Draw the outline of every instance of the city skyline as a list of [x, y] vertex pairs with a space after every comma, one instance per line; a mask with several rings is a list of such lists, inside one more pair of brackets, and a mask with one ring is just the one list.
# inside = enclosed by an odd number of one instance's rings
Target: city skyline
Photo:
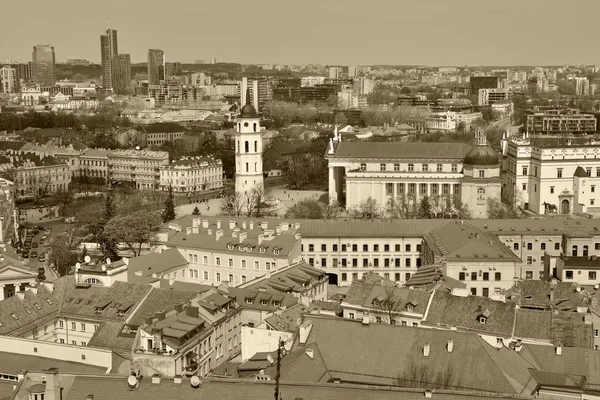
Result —
[[[160, 29], [149, 30], [143, 22], [152, 18], [152, 12], [157, 9], [147, 2], [141, 8], [138, 0], [125, 3], [109, 0], [103, 3], [102, 13], [55, 26], [49, 32], [38, 29], [21, 30], [17, 18], [9, 19], [4, 23], [6, 31], [20, 31], [18, 35], [0, 44], [0, 59], [29, 60], [31, 47], [38, 44], [49, 44], [55, 47], [57, 60], [81, 58], [100, 63], [97, 41], [108, 19], [111, 27], [118, 30], [120, 45], [130, 50], [132, 64], [144, 62], [149, 48], [162, 48], [170, 61], [189, 62], [200, 59], [209, 62], [211, 58], [246, 64], [269, 63], [288, 64], [368, 65], [386, 64], [405, 65], [498, 65], [536, 65], [597, 64], [600, 60], [591, 52], [581, 50], [594, 45], [594, 17], [600, 9], [600, 3], [589, 0], [581, 0], [577, 5], [586, 12], [577, 14], [577, 20], [564, 19], [561, 9], [548, 7], [548, 1], [534, 0], [522, 3], [515, 0], [508, 0], [500, 5], [470, 0], [459, 0], [451, 3], [377, 0], [367, 10], [361, 2], [349, 1], [342, 10], [335, 2], [319, 3], [315, 0], [307, 0], [280, 12], [280, 3], [270, 0], [264, 0], [259, 8], [245, 2], [235, 2], [235, 12], [231, 14], [231, 4], [200, 4], [186, 0], [180, 0], [178, 18], [164, 21]], [[31, 17], [33, 26], [42, 26], [42, 19], [63, 18], [66, 11], [79, 5], [73, 0], [63, 0], [60, 8], [48, 3], [36, 2], [37, 15]], [[6, 13], [20, 13], [15, 2], [5, 6]], [[541, 8], [545, 17], [539, 19]], [[136, 14], [136, 19], [127, 17]]]

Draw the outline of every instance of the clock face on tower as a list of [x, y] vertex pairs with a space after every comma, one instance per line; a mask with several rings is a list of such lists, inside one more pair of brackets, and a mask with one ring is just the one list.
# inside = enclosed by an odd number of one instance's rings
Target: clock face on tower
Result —
[[244, 124], [244, 127], [248, 127], [249, 125], [248, 121], [247, 123], [246, 121]]

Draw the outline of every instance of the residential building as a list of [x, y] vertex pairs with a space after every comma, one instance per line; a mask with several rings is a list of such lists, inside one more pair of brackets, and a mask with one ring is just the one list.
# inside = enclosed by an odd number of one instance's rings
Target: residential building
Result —
[[322, 161], [321, 156], [317, 157], [309, 149], [305, 142], [299, 141], [290, 141], [292, 142], [278, 143], [273, 143], [263, 154], [265, 166], [270, 166], [270, 168], [265, 168], [265, 170], [272, 169], [280, 169], [282, 175], [286, 175], [292, 173], [306, 164], [299, 162], [308, 159], [309, 163]]
[[427, 116], [425, 120], [425, 125], [428, 131], [441, 132], [454, 132], [458, 126], [458, 122], [456, 117], [456, 113], [448, 111], [449, 112], [436, 113], [432, 113]]
[[117, 31], [114, 29], [106, 28], [106, 34], [100, 35], [101, 53], [102, 75], [102, 88], [112, 90], [115, 82], [115, 69], [118, 52], [118, 48]]
[[592, 139], [569, 137], [527, 137], [520, 138], [503, 139], [503, 190], [525, 208], [539, 214], [547, 213], [556, 213], [567, 214], [591, 212], [598, 210], [600, 199], [595, 197], [600, 185], [600, 160], [595, 157], [600, 151], [600, 143]]
[[156, 189], [160, 187], [160, 167], [169, 163], [169, 153], [162, 151], [136, 150], [114, 150], [108, 154], [108, 178], [112, 185], [120, 183], [130, 185], [138, 189]]
[[273, 95], [271, 86], [271, 82], [264, 78], [258, 79], [249, 79], [243, 76], [240, 89], [240, 104], [250, 104], [255, 107], [256, 111], [262, 113], [268, 108], [268, 104], [272, 99]]
[[373, 280], [368, 277], [358, 281], [353, 281], [346, 296], [341, 303], [344, 318], [356, 319], [371, 323], [384, 323], [415, 327], [419, 326], [424, 317], [431, 293], [402, 287], [396, 287], [394, 282], [385, 279]]
[[32, 78], [34, 82], [42, 86], [54, 86], [56, 79], [54, 46], [48, 45], [37, 45], [33, 47], [32, 60]]
[[469, 80], [470, 92], [473, 95], [478, 94], [480, 89], [485, 89], [500, 88], [500, 81], [498, 76], [471, 76]]
[[597, 255], [587, 256], [568, 256], [563, 254], [556, 259], [556, 265], [554, 271], [546, 270], [545, 273], [548, 276], [554, 276], [562, 282], [570, 282], [580, 286], [595, 286], [596, 288], [600, 287], [600, 261]]
[[73, 178], [79, 175], [80, 169], [80, 157], [83, 152], [75, 149], [72, 144], [69, 146], [45, 146], [35, 145], [32, 147], [27, 148], [27, 152], [35, 154], [42, 158], [49, 156], [53, 157], [60, 162], [66, 163], [69, 167], [69, 175]]
[[113, 65], [112, 73], [113, 79], [113, 89], [116, 94], [126, 94], [132, 91], [131, 61], [130, 54], [118, 54], [114, 60]]
[[142, 141], [149, 146], [160, 146], [168, 142], [174, 143], [176, 141], [182, 138], [186, 130], [181, 125], [174, 123], [153, 123], [155, 124], [144, 125], [140, 127], [143, 134], [146, 138]]
[[160, 189], [167, 192], [171, 187], [175, 193], [189, 193], [194, 194], [206, 191], [214, 190], [223, 188], [223, 168], [222, 161], [209, 157], [184, 157], [182, 159], [160, 167]]
[[15, 183], [15, 192], [17, 200], [21, 199], [34, 198], [45, 196], [60, 190], [67, 190], [71, 180], [71, 174], [69, 165], [51, 156], [38, 156], [37, 154], [26, 152], [8, 151], [5, 156], [0, 156], [0, 169]]
[[423, 241], [423, 255], [425, 264], [441, 264], [444, 274], [451, 278], [465, 283], [471, 294], [486, 297], [495, 294], [499, 294], [513, 286], [514, 280], [525, 279], [522, 260], [517, 256], [493, 234], [483, 231], [461, 221], [448, 221], [425, 235]]
[[510, 101], [512, 93], [509, 89], [497, 88], [485, 88], [483, 89], [479, 89], [478, 94], [478, 106], [488, 106], [498, 102]]
[[161, 105], [166, 104], [170, 104], [182, 106], [187, 105], [196, 105], [202, 102], [203, 91], [201, 87], [185, 85], [180, 80], [170, 79], [168, 80], [162, 80], [157, 84], [152, 84], [148, 86], [148, 96], [154, 99], [156, 103]]
[[368, 198], [374, 198], [381, 207], [399, 201], [417, 202], [426, 195], [439, 206], [441, 199], [448, 199], [456, 204], [460, 202], [467, 205], [473, 217], [480, 218], [487, 216], [487, 198], [500, 199], [500, 162], [497, 154], [487, 144], [485, 134], [478, 129], [475, 146], [461, 143], [371, 142], [342, 142], [337, 136], [331, 140], [325, 157], [329, 167], [329, 201], [335, 201], [349, 209], [355, 207]]
[[525, 111], [526, 119], [525, 125], [526, 131], [529, 135], [558, 135], [584, 133], [594, 133], [597, 128], [597, 121], [595, 116], [590, 114], [583, 114], [577, 109], [549, 107], [537, 107], [533, 109]]
[[248, 90], [247, 95], [247, 101], [237, 119], [235, 138], [235, 189], [237, 193], [245, 194], [255, 189], [263, 190], [264, 186], [263, 181], [263, 162], [262, 157], [263, 147], [260, 123], [260, 119], [256, 109], [250, 102], [250, 94]]
[[218, 218], [197, 218], [193, 216], [188, 216], [166, 223], [158, 234], [158, 239], [165, 247], [176, 248], [189, 263], [185, 277], [175, 276], [174, 279], [189, 282], [218, 285], [226, 281], [235, 286], [245, 283], [300, 260], [300, 237], [286, 225], [279, 224], [275, 227], [272, 221], [270, 230], [267, 222], [257, 222], [253, 220], [237, 219], [222, 220]]
[[336, 79], [340, 78], [343, 71], [343, 68], [339, 67], [329, 67], [329, 78]]
[[108, 157], [111, 152], [110, 150], [100, 149], [86, 149], [81, 152], [78, 162], [79, 164], [79, 168], [76, 179], [83, 183], [88, 182], [102, 184], [108, 183], [108, 172], [109, 168], [108, 163]]
[[165, 70], [165, 55], [163, 50], [155, 49], [148, 49], [148, 85], [159, 85], [161, 81], [166, 79]]
[[3, 66], [0, 70], [0, 84], [1, 92], [5, 94], [9, 94], [17, 91], [17, 89], [20, 85], [17, 80], [16, 70], [9, 66]]

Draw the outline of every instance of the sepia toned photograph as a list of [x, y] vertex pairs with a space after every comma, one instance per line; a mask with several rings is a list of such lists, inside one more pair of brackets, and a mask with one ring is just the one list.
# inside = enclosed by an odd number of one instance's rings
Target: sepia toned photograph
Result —
[[213, 1], [191, 0], [17, 1], [0, 0], [0, 289], [0, 400], [600, 400], [600, 57], [597, 53], [600, 0], [502, 0], [391, 0]]

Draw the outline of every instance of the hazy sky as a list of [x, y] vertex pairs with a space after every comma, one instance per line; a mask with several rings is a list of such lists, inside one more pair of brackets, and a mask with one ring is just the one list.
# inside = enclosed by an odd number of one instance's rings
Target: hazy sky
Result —
[[490, 65], [592, 64], [600, 63], [598, 48], [598, 16], [600, 12], [600, 0], [578, 0], [571, 2], [556, 0], [319, 0], [225, 0], [31, 0], [24, 2], [1, 0], [3, 17], [1, 26], [0, 59], [30, 60], [32, 46], [36, 44], [54, 44], [57, 59], [84, 58], [93, 61], [100, 61], [100, 36], [108, 17], [111, 27], [118, 30], [119, 53], [131, 53], [133, 63], [145, 61], [148, 47], [164, 49], [168, 60], [190, 62], [197, 59], [208, 60], [222, 56], [225, 62], [299, 64], [313, 63], [346, 65], [365, 64]]

